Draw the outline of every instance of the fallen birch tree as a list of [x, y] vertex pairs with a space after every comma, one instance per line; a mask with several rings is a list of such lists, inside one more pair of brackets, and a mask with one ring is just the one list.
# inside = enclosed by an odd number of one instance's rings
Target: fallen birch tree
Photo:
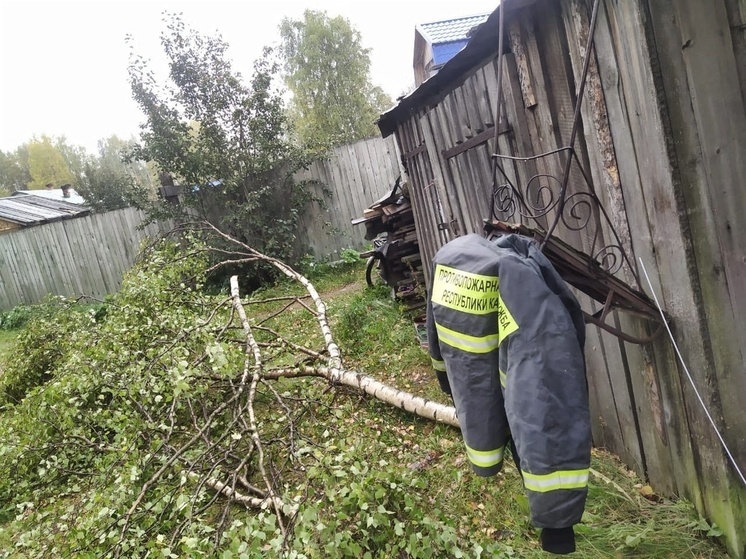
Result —
[[[299, 503], [286, 501], [281, 494], [277, 467], [267, 465], [265, 452], [266, 438], [260, 426], [263, 422], [256, 400], [260, 385], [270, 391], [279, 407], [290, 417], [291, 413], [282, 396], [270, 386], [273, 381], [311, 377], [327, 380], [330, 390], [347, 387], [368, 395], [382, 402], [429, 420], [458, 427], [455, 409], [388, 385], [364, 373], [346, 368], [328, 320], [327, 307], [313, 284], [304, 276], [280, 260], [270, 257], [235, 239], [208, 223], [188, 224], [182, 227], [208, 232], [236, 248], [232, 250], [210, 249], [219, 253], [221, 260], [208, 269], [208, 274], [226, 266], [260, 262], [273, 266], [283, 274], [303, 286], [312, 302], [310, 306], [299, 298], [289, 297], [286, 304], [271, 316], [275, 317], [298, 304], [313, 315], [324, 343], [324, 351], [319, 351], [288, 340], [279, 333], [259, 324], [263, 321], [250, 316], [246, 309], [249, 302], [241, 296], [238, 275], [230, 277], [230, 295], [231, 315], [240, 325], [243, 341], [243, 362], [242, 369], [225, 400], [208, 414], [192, 414], [196, 432], [185, 444], [171, 446], [168, 459], [145, 483], [128, 511], [120, 530], [123, 539], [134, 516], [142, 513], [141, 506], [149, 490], [172, 468], [187, 468], [187, 479], [198, 487], [206, 487], [227, 501], [260, 510], [268, 506], [275, 512], [280, 530], [285, 537], [289, 538]], [[269, 366], [262, 352], [268, 347], [281, 347], [300, 356], [295, 366]], [[248, 451], [239, 461], [225, 459], [215, 462], [215, 457], [237, 454], [233, 443], [237, 440], [250, 440]], [[182, 459], [194, 446], [201, 446], [200, 456], [207, 460], [200, 463]], [[213, 434], [216, 418], [229, 411], [233, 420]], [[260, 344], [254, 333], [258, 331], [271, 334], [273, 341], [269, 344]], [[293, 439], [291, 419], [288, 436]], [[219, 313], [215, 309], [207, 322]], [[224, 508], [224, 518], [228, 518], [228, 509]], [[115, 556], [119, 556], [121, 548], [117, 546]]]
[[[356, 433], [355, 421], [366, 426], [373, 414], [365, 409], [367, 398], [438, 423], [458, 426], [453, 408], [398, 389], [361, 372], [346, 368], [327, 316], [327, 306], [310, 280], [287, 265], [240, 243], [205, 223], [185, 229], [218, 236], [223, 248], [211, 248], [202, 241], [157, 244], [149, 248], [123, 282], [121, 290], [94, 313], [70, 311], [78, 302], [60, 301], [55, 313], [35, 326], [19, 344], [18, 357], [5, 369], [0, 392], [2, 454], [13, 459], [0, 461], [0, 497], [19, 508], [53, 503], [57, 496], [74, 494], [81, 505], [66, 512], [70, 543], [64, 553], [114, 557], [144, 556], [162, 548], [187, 555], [200, 548], [207, 556], [239, 537], [235, 521], [238, 509], [247, 512], [253, 524], [272, 521], [273, 543], [279, 551], [292, 549], [296, 529], [310, 509], [323, 505], [325, 515], [334, 510], [332, 503], [320, 505], [312, 489], [369, 466], [335, 444], [335, 433]], [[241, 294], [237, 275], [230, 278], [227, 296], [207, 295], [202, 287], [206, 277], [218, 267], [247, 262], [269, 264], [302, 286], [308, 295], [267, 298]], [[437, 458], [438, 450], [384, 447], [407, 460], [410, 467], [389, 469], [397, 476], [417, 471]], [[318, 333], [307, 338], [283, 334], [284, 319], [302, 322]], [[395, 421], [377, 426], [378, 433], [413, 433]], [[57, 546], [54, 528], [35, 543], [41, 550]], [[220, 262], [211, 268], [207, 257], [217, 251]], [[395, 489], [384, 483], [400, 499], [405, 499], [404, 487]], [[351, 503], [353, 516], [362, 513]], [[345, 413], [344, 425], [334, 423]], [[359, 522], [377, 521], [371, 516]]]

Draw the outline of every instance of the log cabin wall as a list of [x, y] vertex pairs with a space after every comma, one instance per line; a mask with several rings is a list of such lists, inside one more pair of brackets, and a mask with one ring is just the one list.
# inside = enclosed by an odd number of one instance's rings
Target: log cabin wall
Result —
[[[582, 125], [575, 148], [579, 160], [571, 168], [567, 196], [582, 196], [587, 188], [580, 169], [587, 169], [590, 182], [610, 219], [600, 221], [599, 238], [618, 240], [630, 259], [616, 274], [629, 284], [646, 272], [667, 314], [686, 367], [681, 364], [667, 335], [643, 346], [627, 343], [589, 324], [586, 352], [592, 404], [594, 444], [614, 452], [662, 493], [689, 498], [703, 515], [722, 529], [730, 552], [737, 557], [746, 556], [746, 487], [728, 458], [686, 374], [691, 377], [742, 473], [746, 468], [746, 312], [746, 166], [746, 3], [742, 0], [601, 0], [582, 110]], [[380, 118], [382, 134], [395, 134], [408, 176], [422, 258], [426, 272], [437, 249], [455, 236], [482, 230], [483, 218], [490, 218], [492, 205], [491, 154], [528, 157], [567, 146], [589, 32], [591, 0], [506, 0], [506, 35], [500, 112], [496, 111], [498, 32], [497, 10], [477, 32], [468, 46], [437, 74]], [[500, 159], [505, 173], [498, 182], [512, 182], [540, 206], [543, 186], [562, 176], [565, 152], [528, 161]], [[590, 229], [578, 230], [562, 218], [554, 234], [585, 253], [597, 246]], [[615, 322], [622, 330], [641, 336], [651, 332], [644, 320], [619, 314]], [[528, 225], [543, 227], [555, 217], [550, 213]], [[584, 309], [595, 312], [596, 304], [579, 294]]]

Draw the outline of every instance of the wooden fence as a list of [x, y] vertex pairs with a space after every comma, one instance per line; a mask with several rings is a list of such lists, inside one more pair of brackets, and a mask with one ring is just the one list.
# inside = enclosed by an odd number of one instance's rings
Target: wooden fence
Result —
[[[133, 208], [121, 210], [22, 229], [0, 235], [0, 311], [8, 310], [20, 304], [30, 304], [38, 302], [48, 295], [103, 297], [118, 290], [123, 274], [134, 262], [143, 239], [157, 235], [161, 229], [156, 225], [150, 225], [143, 230], [137, 229], [145, 215]], [[322, 259], [336, 259], [343, 248], [361, 249], [366, 243], [364, 226], [352, 227], [351, 220], [362, 216], [364, 209], [389, 192], [402, 172], [395, 140], [377, 137], [334, 149], [328, 160], [315, 163], [306, 171], [298, 175], [296, 179], [320, 181], [311, 187], [315, 196], [323, 201], [311, 203], [300, 220], [299, 233], [308, 243], [315, 257]]]
[[397, 144], [394, 138], [375, 138], [362, 140], [350, 145], [335, 148], [327, 160], [315, 163], [307, 170], [295, 176], [300, 180], [316, 180], [322, 183], [313, 187], [314, 194], [322, 203], [312, 202], [302, 216], [299, 230], [309, 244], [315, 257], [325, 259], [334, 259], [343, 248], [361, 249], [365, 244], [365, 228], [361, 225], [353, 228], [351, 220], [362, 216], [365, 209], [378, 199], [391, 192], [397, 178], [403, 175]]
[[134, 263], [144, 239], [156, 237], [161, 231], [170, 228], [168, 224], [147, 226], [143, 229], [137, 229], [144, 219], [144, 214], [133, 208], [119, 210], [27, 228], [0, 235], [0, 311], [6, 311], [20, 304], [32, 304], [40, 301], [50, 294], [74, 297], [84, 295], [100, 298], [119, 289], [124, 272]]
[[[741, 471], [746, 470], [746, 312], [746, 123], [746, 3], [736, 0], [602, 0], [576, 151], [632, 262], [618, 276], [629, 283], [632, 271], [644, 278], [639, 262], [643, 262], [657, 294], [672, 320], [673, 331], [694, 382]], [[496, 12], [458, 56], [433, 77], [380, 120], [383, 133], [395, 132], [408, 172], [420, 246], [426, 267], [439, 247], [457, 234], [479, 232], [492, 207], [491, 155], [496, 152], [522, 159], [568, 146], [579, 76], [588, 37], [590, 0], [510, 0], [506, 4], [508, 11], [500, 117], [495, 109], [498, 84]], [[612, 450], [663, 494], [677, 494], [693, 501], [701, 513], [722, 528], [732, 555], [746, 556], [746, 488], [723, 449], [667, 335], [645, 345], [632, 345], [589, 325], [586, 349], [592, 404], [594, 444]], [[526, 186], [552, 187], [547, 175], [562, 177], [566, 151], [537, 159], [503, 160], [508, 179], [526, 192]], [[558, 237], [588, 253], [593, 237], [559, 222]], [[632, 335], [650, 334], [646, 322], [620, 314], [615, 324]], [[579, 194], [585, 181], [574, 164], [567, 195]], [[599, 306], [582, 296], [582, 306], [593, 313]], [[547, 191], [526, 195], [540, 206]], [[608, 223], [601, 232], [609, 239]]]

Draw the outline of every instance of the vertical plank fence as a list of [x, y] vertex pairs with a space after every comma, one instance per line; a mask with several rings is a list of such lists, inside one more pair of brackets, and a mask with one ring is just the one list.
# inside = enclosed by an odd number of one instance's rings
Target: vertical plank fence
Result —
[[21, 229], [0, 235], [0, 311], [7, 311], [18, 305], [37, 303], [50, 294], [73, 297], [86, 296], [100, 298], [119, 289], [123, 275], [134, 263], [143, 241], [171, 228], [170, 223], [151, 224], [143, 229], [137, 228], [144, 220], [144, 214], [134, 208], [118, 210]]
[[321, 183], [310, 186], [314, 195], [320, 202], [314, 201], [310, 203], [301, 217], [298, 229], [301, 236], [307, 241], [314, 256], [321, 259], [335, 259], [341, 250], [347, 248], [361, 249], [368, 242], [364, 240], [365, 230], [363, 226], [352, 227], [351, 221], [362, 216], [364, 210], [377, 200], [391, 192], [397, 178], [404, 174], [400, 166], [399, 152], [394, 138], [376, 137], [333, 149], [328, 159], [313, 163], [309, 169], [296, 175], [297, 180], [317, 181]]

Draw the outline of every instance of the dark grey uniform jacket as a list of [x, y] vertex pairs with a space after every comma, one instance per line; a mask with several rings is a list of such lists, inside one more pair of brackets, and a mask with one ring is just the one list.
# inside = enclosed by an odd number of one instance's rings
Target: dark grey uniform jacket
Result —
[[470, 463], [477, 475], [495, 475], [502, 466], [504, 448], [511, 436], [515, 444], [535, 526], [545, 528], [563, 528], [579, 523], [584, 509], [590, 460], [591, 438], [584, 356], [585, 324], [578, 302], [534, 241], [519, 235], [505, 235], [489, 241], [474, 234], [456, 238], [441, 248], [434, 257], [428, 301], [427, 324], [430, 355], [442, 388], [452, 393]]

